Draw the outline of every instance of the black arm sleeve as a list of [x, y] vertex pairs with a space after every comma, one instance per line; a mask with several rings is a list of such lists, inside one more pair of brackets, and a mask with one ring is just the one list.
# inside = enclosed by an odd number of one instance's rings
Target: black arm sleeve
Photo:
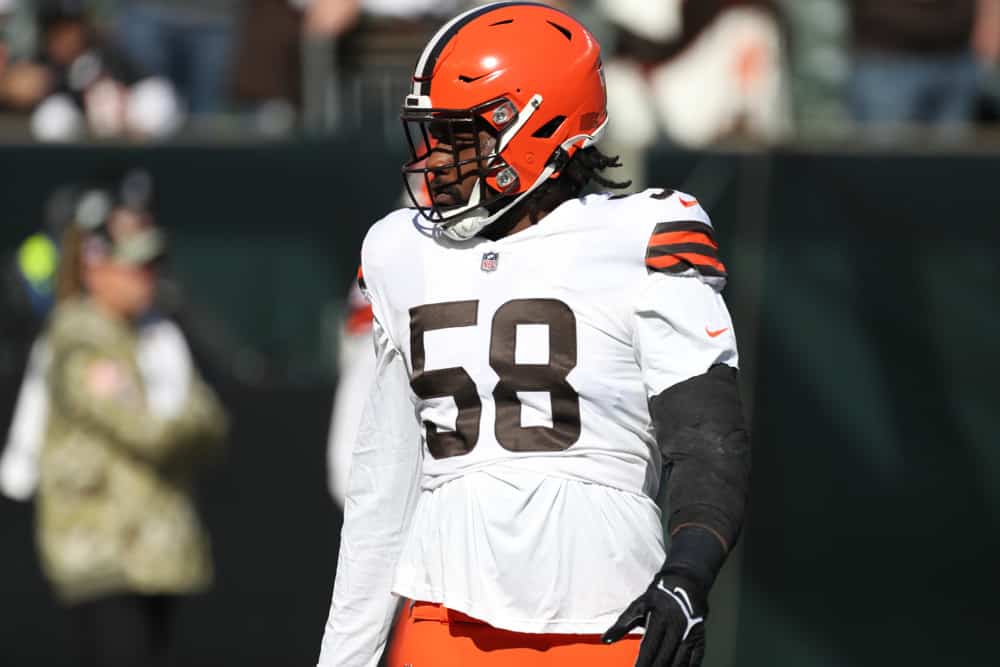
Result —
[[[737, 369], [719, 363], [704, 373], [673, 386], [651, 399], [650, 412], [668, 476], [669, 530], [673, 540], [667, 562], [691, 561], [692, 568], [712, 570], [701, 573], [713, 579], [725, 556], [738, 538], [748, 497], [750, 466], [750, 445], [738, 389]], [[723, 548], [713, 555], [704, 538], [707, 530]]]

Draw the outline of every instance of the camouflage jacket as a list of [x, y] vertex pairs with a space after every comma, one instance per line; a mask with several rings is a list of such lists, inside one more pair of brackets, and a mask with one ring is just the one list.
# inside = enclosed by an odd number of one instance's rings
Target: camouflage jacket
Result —
[[156, 416], [150, 411], [136, 360], [136, 337], [131, 327], [105, 316], [86, 301], [73, 300], [56, 308], [47, 331], [53, 357], [48, 376], [50, 412], [40, 463], [37, 537], [44, 570], [62, 600], [72, 603], [119, 592], [186, 594], [206, 588], [213, 576], [208, 541], [193, 505], [190, 490], [194, 469], [218, 450], [226, 430], [226, 418], [216, 396], [195, 373], [182, 408], [170, 419]]

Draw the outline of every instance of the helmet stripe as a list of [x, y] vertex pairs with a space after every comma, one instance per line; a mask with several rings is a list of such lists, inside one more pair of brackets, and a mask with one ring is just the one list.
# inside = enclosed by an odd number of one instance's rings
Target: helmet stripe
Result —
[[498, 2], [471, 9], [457, 16], [447, 23], [437, 32], [424, 49], [418, 62], [414, 74], [413, 95], [427, 96], [430, 92], [430, 79], [432, 75], [438, 58], [451, 38], [463, 27], [480, 16], [496, 10], [513, 6], [540, 6], [552, 9], [546, 5], [536, 2], [524, 2], [512, 1], [510, 2]]

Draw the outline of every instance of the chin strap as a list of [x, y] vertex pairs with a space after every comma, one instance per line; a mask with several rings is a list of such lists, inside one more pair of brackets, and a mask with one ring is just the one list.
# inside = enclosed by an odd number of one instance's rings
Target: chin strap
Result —
[[474, 209], [453, 222], [442, 223], [438, 225], [444, 235], [452, 240], [465, 241], [475, 236], [486, 227], [500, 219], [504, 214], [530, 194], [556, 171], [553, 165], [545, 168], [532, 186], [495, 212], [491, 213], [486, 208], [481, 206]]

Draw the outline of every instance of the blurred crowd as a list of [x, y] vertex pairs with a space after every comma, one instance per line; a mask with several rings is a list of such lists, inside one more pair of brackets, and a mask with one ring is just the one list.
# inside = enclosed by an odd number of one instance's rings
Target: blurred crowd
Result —
[[[0, 136], [15, 139], [26, 131], [40, 141], [66, 141], [92, 138], [163, 139], [187, 130], [204, 139], [227, 134], [279, 136], [297, 132], [351, 132], [363, 126], [383, 129], [388, 139], [396, 140], [398, 105], [421, 47], [449, 16], [483, 2], [475, 0], [0, 0]], [[997, 119], [1000, 94], [1000, 0], [594, 0], [549, 2], [581, 17], [604, 44], [613, 143], [626, 149], [663, 141], [696, 147], [734, 136], [769, 142], [863, 125], [892, 130], [879, 139], [913, 126], [937, 126], [945, 139]]]

